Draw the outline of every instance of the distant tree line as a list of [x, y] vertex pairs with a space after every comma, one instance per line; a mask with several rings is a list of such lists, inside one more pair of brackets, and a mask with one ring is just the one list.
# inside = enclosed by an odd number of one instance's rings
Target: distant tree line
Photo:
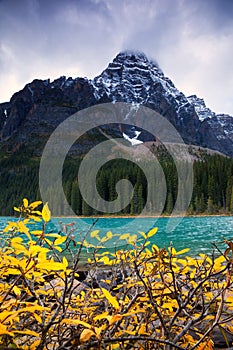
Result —
[[[228, 158], [217, 155], [207, 156], [201, 161], [194, 161], [193, 168], [194, 173], [193, 194], [188, 210], [189, 214], [217, 214], [233, 213], [233, 160]], [[99, 172], [97, 179], [97, 189], [104, 200], [111, 201], [115, 200], [117, 196], [116, 189], [116, 183], [121, 179], [128, 179], [132, 184], [134, 188], [134, 192], [133, 197], [129, 205], [124, 208], [119, 214], [140, 214], [147, 202], [147, 214], [155, 214], [150, 206], [150, 199], [148, 200], [149, 193], [147, 193], [147, 180], [141, 169], [137, 164], [124, 160], [113, 160], [105, 165]], [[160, 162], [165, 176], [167, 189], [166, 198], [163, 214], [171, 214], [177, 197], [178, 187], [178, 177], [176, 167], [172, 160], [161, 158]], [[73, 209], [79, 215], [96, 215], [101, 213], [92, 209], [83, 200], [79, 190], [78, 177], [74, 179], [67, 179], [65, 183], [65, 191], [67, 198]], [[90, 184], [90, 191], [92, 191], [92, 184]], [[127, 196], [127, 187], [124, 192]]]
[[[233, 214], [233, 159], [217, 155], [206, 155], [200, 160], [195, 160], [193, 166], [194, 175], [193, 192], [192, 198], [188, 210], [189, 215], [202, 214]], [[117, 198], [116, 185], [119, 180], [126, 179], [130, 181], [134, 188], [133, 196], [129, 204], [121, 211], [116, 213], [116, 215], [131, 215], [140, 214], [146, 204], [147, 213], [152, 215], [156, 214], [152, 205], [153, 199], [149, 197], [156, 194], [156, 192], [148, 193], [148, 180], [139, 165], [150, 167], [151, 166], [149, 161], [134, 163], [127, 160], [120, 159], [107, 162], [99, 171], [96, 181], [96, 185], [100, 196], [107, 201], [112, 201]], [[0, 214], [5, 216], [14, 214], [13, 206], [20, 204], [22, 197], [27, 197], [32, 201], [40, 199], [40, 195], [38, 183], [39, 165], [39, 159], [31, 156], [24, 156], [20, 153], [12, 157], [3, 158], [0, 163]], [[65, 162], [63, 170], [63, 187], [68, 201], [76, 214], [86, 216], [104, 214], [89, 206], [82, 198], [79, 187], [78, 170], [81, 160], [69, 158]], [[163, 214], [170, 214], [176, 201], [178, 189], [178, 179], [176, 167], [174, 163], [167, 153], [163, 153], [159, 155], [159, 161], [164, 173], [167, 188], [165, 202], [163, 208]], [[50, 203], [55, 207], [57, 215], [67, 215], [58, 198], [55, 203]], [[93, 188], [93, 183], [88, 184], [88, 189], [92, 194]], [[123, 192], [127, 195], [128, 191], [126, 184]], [[159, 187], [159, 178], [157, 185]]]

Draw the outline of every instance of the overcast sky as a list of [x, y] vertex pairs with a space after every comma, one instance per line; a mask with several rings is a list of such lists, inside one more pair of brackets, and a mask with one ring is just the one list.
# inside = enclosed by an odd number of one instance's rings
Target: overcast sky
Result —
[[0, 0], [0, 102], [8, 101], [13, 93], [23, 88], [25, 84], [36, 78], [44, 79], [49, 78], [54, 79], [63, 75], [75, 77], [85, 77], [92, 78], [102, 72], [119, 51], [132, 49], [141, 51], [158, 62], [159, 66], [174, 83], [176, 87], [187, 95], [195, 94], [205, 99], [207, 105], [215, 112], [233, 114], [233, 0], [51, 0]]

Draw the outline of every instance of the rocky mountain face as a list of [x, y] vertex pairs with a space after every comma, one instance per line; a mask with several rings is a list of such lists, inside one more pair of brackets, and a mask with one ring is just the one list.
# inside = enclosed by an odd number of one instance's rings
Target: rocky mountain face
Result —
[[[195, 95], [193, 95], [188, 97], [188, 101], [193, 105], [198, 116], [201, 122], [201, 126], [200, 131], [207, 130], [211, 129], [211, 135], [212, 133], [216, 139], [220, 142], [222, 148], [222, 152], [231, 156], [233, 155], [231, 150], [233, 138], [233, 117], [229, 115], [225, 114], [217, 114], [212, 111], [208, 108], [207, 108], [203, 99], [199, 98]], [[211, 148], [216, 150], [215, 144]], [[214, 138], [213, 141], [214, 143]]]
[[[174, 86], [170, 79], [166, 77], [156, 63], [148, 59], [143, 53], [127, 52], [122, 52], [115, 58], [101, 74], [92, 80], [85, 78], [70, 78], [62, 77], [52, 82], [48, 80], [35, 80], [13, 95], [10, 102], [0, 104], [0, 147], [11, 153], [21, 146], [29, 144], [40, 154], [46, 141], [53, 130], [66, 118], [78, 111], [96, 104], [108, 102], [127, 102], [137, 106], [142, 105], [157, 111], [171, 122], [179, 132], [186, 143], [211, 148], [233, 157], [233, 117], [226, 115], [217, 115], [205, 106], [204, 101], [194, 95], [187, 97]], [[136, 130], [129, 127], [121, 130], [115, 128], [112, 132], [131, 141], [132, 139], [142, 142], [150, 140], [151, 135], [141, 130]]]

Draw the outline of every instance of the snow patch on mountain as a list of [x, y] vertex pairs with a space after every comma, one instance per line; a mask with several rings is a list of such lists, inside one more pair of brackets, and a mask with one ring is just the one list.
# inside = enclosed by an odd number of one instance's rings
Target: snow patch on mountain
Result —
[[204, 99], [200, 98], [195, 95], [192, 95], [188, 97], [187, 98], [189, 102], [189, 103], [193, 105], [198, 116], [201, 122], [208, 118], [210, 118], [215, 117], [215, 113], [208, 108], [205, 104]]
[[140, 139], [139, 141], [138, 138], [141, 133], [142, 132], [136, 131], [135, 132], [136, 136], [132, 138], [130, 138], [127, 134], [123, 132], [123, 138], [131, 143], [132, 146], [137, 145], [143, 143]]

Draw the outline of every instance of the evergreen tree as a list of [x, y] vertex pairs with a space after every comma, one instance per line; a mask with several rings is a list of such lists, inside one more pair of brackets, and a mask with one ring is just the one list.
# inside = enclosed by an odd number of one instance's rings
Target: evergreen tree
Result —
[[82, 200], [77, 180], [72, 183], [71, 190], [71, 205], [72, 209], [77, 215], [81, 215], [82, 213]]
[[167, 214], [171, 214], [171, 213], [173, 209], [173, 202], [172, 193], [170, 192], [168, 192], [166, 206], [166, 210], [165, 210]]
[[85, 202], [86, 201], [82, 199], [82, 215], [87, 216], [89, 216], [93, 214], [92, 208]]
[[230, 206], [230, 212], [233, 213], [233, 185], [232, 187], [231, 193]]
[[214, 210], [213, 200], [209, 197], [208, 199], [207, 206], [207, 210], [208, 214], [213, 214]]
[[143, 187], [141, 183], [138, 187], [138, 196], [137, 211], [139, 215], [143, 210], [145, 205], [145, 202], [143, 196]]
[[130, 213], [133, 214], [138, 214], [138, 187], [139, 187], [137, 183], [134, 188], [134, 192], [133, 197], [130, 204]]

